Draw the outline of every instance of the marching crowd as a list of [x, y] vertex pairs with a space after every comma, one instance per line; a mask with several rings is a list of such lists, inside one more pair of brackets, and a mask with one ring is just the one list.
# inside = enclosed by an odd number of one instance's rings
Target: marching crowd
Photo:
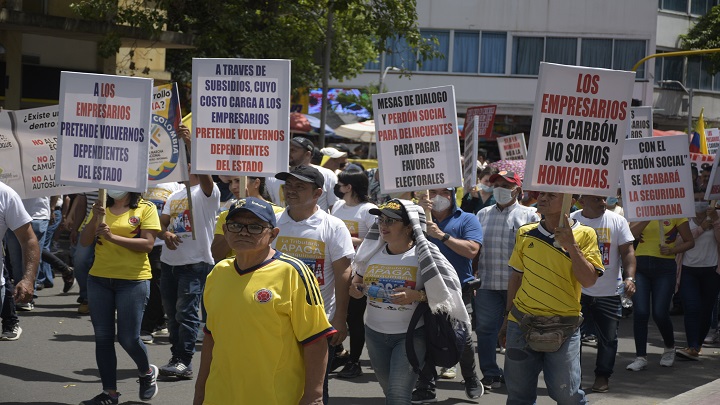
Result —
[[[359, 359], [365, 347], [388, 404], [434, 403], [436, 378], [456, 378], [456, 367], [437, 368], [428, 354], [423, 320], [409, 328], [415, 310], [423, 304], [476, 332], [476, 337], [466, 334], [459, 364], [466, 395], [470, 400], [506, 385], [509, 404], [530, 404], [536, 401], [539, 371], [543, 371], [551, 399], [563, 404], [586, 404], [585, 392], [580, 386], [580, 345], [594, 338], [598, 349], [592, 392], [608, 392], [615, 367], [622, 296], [631, 298], [636, 357], [625, 369], [638, 372], [651, 366], [646, 350], [650, 314], [666, 345], [658, 365], [670, 368], [676, 359], [700, 360], [702, 344], [717, 342], [720, 228], [717, 211], [702, 199], [710, 168], [695, 171], [696, 215], [692, 218], [627, 223], [619, 196], [572, 195], [572, 214], [563, 215], [563, 193], [524, 191], [520, 174], [491, 167], [480, 152], [476, 188], [460, 196], [453, 187], [387, 196], [380, 192], [378, 168], [369, 170], [347, 160], [353, 155], [347, 147], [317, 149], [307, 138], [295, 137], [290, 141], [290, 169], [267, 178], [190, 175], [189, 184], [167, 183], [150, 187], [144, 194], [108, 189], [106, 206], [98, 203], [98, 193], [21, 200], [13, 190], [0, 182], [0, 232], [5, 235], [2, 283], [2, 340], [18, 340], [23, 332], [16, 311], [33, 311], [35, 290], [53, 287], [55, 271], [62, 276], [63, 294], [79, 286], [78, 313], [90, 315], [95, 335], [95, 353], [103, 391], [82, 405], [118, 404], [115, 338], [138, 367], [140, 400], [150, 400], [158, 394], [157, 376], [195, 380], [194, 404], [328, 404], [332, 398], [327, 375], [338, 368], [337, 378], [353, 379], [363, 374]], [[677, 350], [669, 311], [675, 295], [682, 304], [687, 343]], [[168, 362], [158, 367], [149, 359], [145, 344], [166, 333], [171, 344]], [[67, 261], [52, 252], [56, 229], [68, 230], [73, 251]], [[197, 341], [203, 342], [200, 358], [193, 361]], [[189, 143], [189, 130], [183, 126], [179, 134]], [[504, 353], [504, 364], [497, 364], [497, 349]], [[418, 358], [420, 369], [413, 367], [410, 358]], [[349, 351], [342, 345], [349, 336]]]

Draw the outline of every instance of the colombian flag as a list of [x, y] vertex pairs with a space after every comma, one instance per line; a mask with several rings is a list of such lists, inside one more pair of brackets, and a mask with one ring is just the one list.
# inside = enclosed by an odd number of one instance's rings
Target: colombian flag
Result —
[[705, 133], [704, 116], [704, 107], [701, 111], [695, 130], [693, 132], [690, 144], [690, 153], [698, 153], [707, 155], [709, 153], [708, 151], [706, 137]]

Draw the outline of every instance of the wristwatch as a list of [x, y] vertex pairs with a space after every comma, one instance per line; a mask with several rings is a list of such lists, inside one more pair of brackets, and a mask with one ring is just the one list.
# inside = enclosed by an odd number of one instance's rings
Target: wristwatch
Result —
[[634, 278], [630, 277], [626, 277], [625, 280], [630, 280], [634, 285], [636, 282], [636, 280]]
[[449, 233], [445, 233], [443, 237], [442, 238], [442, 242], [445, 243], [448, 239], [449, 241], [450, 236]]

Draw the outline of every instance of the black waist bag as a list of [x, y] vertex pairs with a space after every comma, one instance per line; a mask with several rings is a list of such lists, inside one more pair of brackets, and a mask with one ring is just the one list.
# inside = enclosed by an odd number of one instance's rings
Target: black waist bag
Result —
[[416, 373], [421, 374], [419, 363], [414, 346], [414, 332], [421, 317], [424, 319], [424, 328], [426, 340], [426, 356], [425, 361], [435, 366], [448, 368], [456, 365], [459, 361], [469, 332], [463, 323], [455, 320], [444, 313], [432, 313], [429, 306], [426, 302], [421, 302], [414, 312], [408, 327], [405, 343], [407, 358]]

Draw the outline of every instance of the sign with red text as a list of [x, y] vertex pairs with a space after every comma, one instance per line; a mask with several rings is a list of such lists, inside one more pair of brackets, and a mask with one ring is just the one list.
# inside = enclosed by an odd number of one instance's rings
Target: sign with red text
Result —
[[712, 163], [712, 168], [710, 176], [708, 180], [708, 185], [706, 186], [706, 190], [704, 198], [707, 201], [716, 200], [720, 200], [720, 176], [718, 176], [718, 163], [720, 159], [717, 155], [718, 152], [716, 151], [715, 157]]
[[640, 221], [662, 219], [695, 217], [694, 200], [690, 165], [688, 136], [684, 135], [633, 139], [626, 139], [620, 167], [622, 171], [621, 183], [622, 187], [624, 215], [628, 221]]
[[181, 123], [181, 114], [179, 96], [176, 82], [153, 87], [152, 114], [149, 147], [148, 177], [149, 185], [155, 185], [168, 182], [183, 182], [189, 179], [187, 167], [187, 156], [184, 142], [178, 137], [178, 130]]
[[523, 187], [535, 191], [615, 196], [617, 180], [620, 175], [620, 165], [628, 122], [635, 73], [631, 72], [541, 63], [531, 130], [529, 148]]
[[627, 129], [626, 138], [630, 138], [634, 139], [639, 138], [648, 138], [653, 136], [653, 125], [652, 106], [638, 106], [630, 108], [630, 122]]
[[715, 156], [720, 145], [720, 128], [709, 128], [705, 130], [706, 134], [706, 141], [708, 150], [708, 154]]
[[497, 139], [500, 155], [502, 160], [511, 160], [526, 159], [527, 153], [527, 149], [525, 141], [524, 133], [515, 134], [499, 137]]
[[373, 94], [373, 99], [378, 155], [378, 164], [380, 168], [380, 187], [383, 194], [398, 192], [415, 191], [449, 187], [458, 187], [462, 185], [459, 140], [457, 134], [456, 111], [453, 85], [432, 88], [377, 94]]
[[205, 174], [272, 176], [279, 172], [287, 171], [289, 162], [290, 94], [290, 60], [234, 59], [193, 59], [193, 126], [192, 173]]
[[71, 72], [62, 71], [60, 84], [59, 129], [56, 177], [61, 184], [139, 192], [144, 192], [147, 187], [151, 104], [153, 85], [152, 79]]
[[24, 180], [22, 175], [20, 155], [21, 156], [19, 145], [14, 135], [12, 128], [12, 124], [11, 111], [0, 111], [0, 180], [7, 185], [20, 194], [24, 194]]
[[478, 139], [484, 139], [488, 140], [492, 138], [492, 133], [496, 110], [497, 105], [489, 105], [485, 106], [481, 106], [471, 107], [467, 109], [463, 130], [466, 137], [469, 132], [469, 127], [473, 125], [474, 117], [478, 117]]
[[463, 187], [465, 192], [468, 193], [476, 186], [477, 180], [477, 169], [478, 147], [477, 149], [478, 139], [479, 117], [476, 115], [471, 122], [471, 128], [465, 132], [464, 142], [463, 165]]

